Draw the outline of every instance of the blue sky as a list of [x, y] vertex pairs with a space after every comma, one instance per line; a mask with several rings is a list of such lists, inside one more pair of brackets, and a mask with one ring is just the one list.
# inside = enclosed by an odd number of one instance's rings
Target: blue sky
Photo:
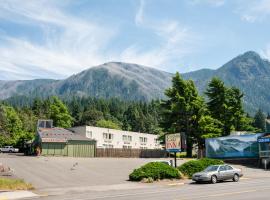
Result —
[[120, 61], [140, 64], [171, 72], [186, 72], [206, 68], [216, 69], [234, 57], [249, 50], [257, 51], [264, 58], [270, 58], [270, 0], [78, 0], [74, 1], [32, 0], [0, 0], [0, 79], [64, 78], [93, 66], [112, 61]]

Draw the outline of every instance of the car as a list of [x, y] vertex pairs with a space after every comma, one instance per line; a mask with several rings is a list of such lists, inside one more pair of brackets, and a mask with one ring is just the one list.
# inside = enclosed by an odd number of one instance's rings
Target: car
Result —
[[5, 146], [2, 148], [0, 148], [0, 152], [7, 153], [15, 153], [19, 152], [19, 149], [15, 148], [12, 146]]
[[241, 169], [239, 169], [235, 168], [229, 165], [225, 164], [226, 165], [211, 165], [207, 167], [207, 168], [200, 172], [193, 174], [192, 179], [194, 181], [198, 183], [199, 182], [210, 182], [214, 184], [218, 182], [219, 181], [230, 180], [231, 178], [234, 182], [238, 182], [241, 176], [242, 178], [243, 174]]

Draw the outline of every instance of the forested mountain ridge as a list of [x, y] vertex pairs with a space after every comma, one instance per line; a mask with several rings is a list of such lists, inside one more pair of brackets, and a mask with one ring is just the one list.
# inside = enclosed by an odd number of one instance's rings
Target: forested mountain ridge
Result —
[[[12, 97], [21, 95], [31, 97], [47, 97], [53, 95], [65, 97], [78, 96], [89, 96], [97, 98], [108, 98], [116, 97], [123, 100], [148, 101], [152, 99], [164, 98], [164, 90], [170, 86], [173, 74], [155, 69], [135, 64], [116, 62], [111, 62], [90, 68], [79, 73], [71, 76], [63, 80], [56, 80], [42, 79], [23, 81], [0, 81], [0, 99], [6, 99]], [[203, 69], [196, 71], [182, 74], [184, 79], [192, 79], [202, 95], [205, 91], [206, 87], [212, 77], [219, 77], [229, 86], [239, 87], [244, 94], [244, 104], [246, 111], [253, 113], [260, 108], [265, 112], [270, 112], [269, 102], [270, 100], [270, 62], [260, 57], [256, 52], [249, 51], [238, 56], [225, 64], [221, 67], [215, 70], [209, 69]]]
[[35, 97], [47, 97], [53, 95], [68, 97], [66, 96], [89, 96], [99, 98], [108, 98], [117, 97], [126, 100], [139, 100], [148, 101], [152, 99], [158, 99], [164, 97], [164, 90], [170, 86], [172, 74], [155, 69], [135, 64], [116, 62], [109, 62], [99, 66], [93, 67], [71, 76], [63, 80], [40, 80], [18, 81], [0, 81], [0, 99], [5, 99], [17, 95], [21, 95]]
[[244, 94], [244, 104], [245, 108], [248, 112], [253, 113], [260, 108], [266, 112], [270, 112], [270, 108], [269, 104], [270, 98], [270, 63], [267, 59], [262, 59], [257, 53], [252, 51], [247, 52], [238, 56], [225, 64], [221, 67], [216, 70], [206, 70], [208, 71], [201, 70], [194, 72], [189, 73], [182, 75], [186, 78], [194, 80], [195, 84], [198, 88], [200, 92], [204, 92], [208, 83], [212, 77], [219, 77], [224, 81], [226, 85], [234, 86], [240, 89]]

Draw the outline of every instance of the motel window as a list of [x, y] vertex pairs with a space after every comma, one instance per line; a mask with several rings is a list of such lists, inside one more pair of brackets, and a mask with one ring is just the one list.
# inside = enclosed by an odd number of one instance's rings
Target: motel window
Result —
[[145, 137], [141, 137], [139, 138], [140, 142], [140, 143], [144, 144], [147, 143], [147, 138]]
[[123, 149], [132, 149], [132, 146], [123, 145]]
[[113, 134], [109, 133], [103, 133], [103, 139], [106, 140], [113, 140]]
[[123, 135], [122, 138], [124, 142], [131, 142], [132, 140], [132, 136], [127, 135]]
[[86, 137], [88, 138], [92, 138], [92, 131], [86, 131]]
[[103, 147], [106, 148], [113, 148], [114, 146], [110, 144], [103, 144]]

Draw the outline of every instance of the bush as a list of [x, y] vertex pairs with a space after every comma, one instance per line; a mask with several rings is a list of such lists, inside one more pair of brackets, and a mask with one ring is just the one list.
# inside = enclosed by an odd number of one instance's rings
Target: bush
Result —
[[218, 165], [223, 164], [225, 163], [221, 160], [205, 158], [197, 160], [192, 160], [185, 163], [179, 167], [178, 168], [181, 173], [190, 178], [191, 178], [193, 174], [199, 172], [203, 170], [207, 167], [211, 165]]
[[140, 181], [143, 179], [151, 179], [155, 180], [162, 179], [171, 179], [175, 178], [179, 179], [181, 176], [180, 177], [180, 172], [176, 169], [164, 163], [158, 162], [151, 162], [139, 168], [134, 170], [129, 176], [129, 180], [134, 181]]

